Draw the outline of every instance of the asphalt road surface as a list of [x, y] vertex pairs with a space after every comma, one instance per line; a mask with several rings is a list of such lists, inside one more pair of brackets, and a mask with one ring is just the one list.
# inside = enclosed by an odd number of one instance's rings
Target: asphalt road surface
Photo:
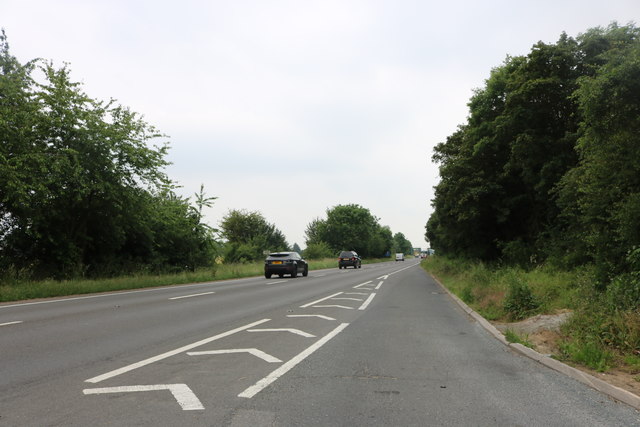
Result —
[[358, 269], [311, 271], [308, 277], [274, 279], [256, 278], [0, 305], [0, 426], [16, 426], [468, 426], [640, 426], [640, 413], [508, 349], [467, 316], [418, 265], [416, 260], [362, 266]]

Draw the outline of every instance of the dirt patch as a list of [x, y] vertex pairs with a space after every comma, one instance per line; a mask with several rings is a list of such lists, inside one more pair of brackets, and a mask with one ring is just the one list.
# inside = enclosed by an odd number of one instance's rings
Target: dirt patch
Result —
[[[503, 333], [510, 329], [527, 341], [532, 344], [534, 350], [542, 354], [551, 356], [560, 354], [559, 347], [562, 337], [560, 333], [560, 326], [571, 316], [572, 311], [564, 310], [551, 315], [538, 315], [522, 321], [510, 323], [493, 322], [494, 326]], [[622, 369], [612, 369], [605, 373], [597, 372], [581, 366], [574, 366], [574, 367], [590, 374], [608, 383], [640, 396], [640, 373], [634, 372], [629, 372]]]

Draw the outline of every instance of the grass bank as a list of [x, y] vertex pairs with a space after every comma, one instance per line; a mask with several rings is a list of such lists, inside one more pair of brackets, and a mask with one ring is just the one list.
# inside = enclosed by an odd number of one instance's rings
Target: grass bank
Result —
[[[199, 269], [193, 272], [184, 272], [158, 275], [150, 274], [140, 274], [104, 279], [82, 279], [58, 281], [54, 280], [34, 281], [23, 280], [10, 283], [0, 283], [0, 302], [7, 302], [34, 299], [116, 291], [202, 282], [227, 280], [241, 278], [260, 276], [264, 273], [264, 261], [251, 263], [237, 264], [220, 264], [210, 268]], [[337, 268], [337, 262], [335, 258], [315, 260], [309, 260], [310, 271], [328, 268]], [[372, 259], [363, 261], [364, 264], [388, 261], [388, 259]]]
[[[541, 267], [529, 271], [512, 267], [496, 267], [477, 262], [434, 256], [422, 262], [422, 267], [482, 316], [491, 321], [514, 322], [539, 314], [553, 314], [561, 310], [570, 310], [574, 313], [561, 329], [556, 358], [600, 372], [616, 369], [635, 376], [636, 381], [640, 381], [640, 312], [637, 306], [624, 308], [618, 304], [620, 290], [612, 287], [604, 291], [595, 285], [594, 276], [589, 268], [572, 271], [563, 271], [547, 267]], [[511, 341], [527, 341], [527, 337], [511, 336]]]

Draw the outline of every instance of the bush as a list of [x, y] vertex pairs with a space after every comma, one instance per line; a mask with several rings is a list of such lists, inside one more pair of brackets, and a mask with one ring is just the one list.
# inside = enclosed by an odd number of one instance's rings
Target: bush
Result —
[[509, 288], [503, 304], [503, 308], [508, 314], [511, 319], [518, 320], [524, 319], [532, 312], [538, 308], [540, 304], [537, 298], [533, 294], [528, 284], [514, 277], [509, 284]]
[[320, 241], [320, 242], [308, 244], [307, 248], [303, 252], [303, 256], [307, 259], [320, 259], [334, 257], [335, 253], [331, 249], [327, 243]]

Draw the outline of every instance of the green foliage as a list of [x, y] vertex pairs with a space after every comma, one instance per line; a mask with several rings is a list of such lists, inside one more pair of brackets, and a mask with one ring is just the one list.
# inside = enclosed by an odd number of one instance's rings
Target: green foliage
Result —
[[513, 330], [511, 329], [506, 329], [505, 334], [505, 339], [510, 343], [518, 343], [530, 348], [533, 348], [533, 344], [528, 340], [528, 336], [525, 335], [524, 337], [521, 336]]
[[411, 242], [405, 238], [403, 233], [399, 232], [393, 235], [393, 246], [391, 252], [394, 253], [402, 253], [406, 255], [413, 255], [413, 246]]
[[[70, 72], [67, 66], [57, 69], [50, 63], [35, 60], [22, 66], [11, 54], [3, 31], [0, 40], [0, 254], [0, 270], [8, 281], [10, 272], [27, 271], [35, 277], [64, 278], [82, 276], [104, 276], [142, 270], [189, 269], [211, 264], [215, 244], [211, 231], [202, 223], [201, 209], [213, 200], [205, 197], [202, 190], [195, 207], [172, 192], [174, 186], [164, 172], [167, 143], [152, 146], [162, 135], [138, 115], [112, 101], [103, 102], [92, 99], [82, 91], [80, 84], [70, 80]], [[35, 70], [43, 76], [37, 82], [32, 76]]]
[[600, 372], [605, 372], [610, 369], [612, 362], [613, 364], [614, 355], [595, 340], [580, 342], [571, 342], [561, 344], [561, 350], [565, 358], [586, 366]]
[[539, 307], [539, 303], [537, 299], [534, 295], [530, 287], [526, 282], [522, 281], [517, 278], [513, 278], [509, 284], [509, 288], [503, 304], [505, 310], [511, 319], [520, 320], [526, 318], [535, 310]]
[[624, 257], [629, 249], [640, 244], [640, 63], [640, 30], [633, 25], [619, 26], [614, 23], [608, 27], [592, 29], [574, 39], [563, 33], [555, 44], [537, 43], [526, 56], [508, 57], [502, 65], [493, 69], [483, 88], [476, 90], [470, 101], [468, 121], [434, 149], [433, 161], [439, 164], [441, 181], [435, 188], [434, 210], [426, 225], [426, 237], [438, 253], [532, 268], [548, 261], [563, 267], [595, 263], [602, 291], [617, 274], [631, 273]]
[[392, 245], [392, 235], [389, 227], [379, 225], [377, 218], [372, 215], [368, 209], [356, 204], [338, 205], [327, 210], [327, 219], [316, 218], [308, 225], [306, 230], [307, 246], [323, 242], [331, 249], [333, 254], [343, 250], [353, 250], [365, 257], [380, 257], [390, 250]]
[[266, 219], [258, 212], [247, 212], [243, 210], [232, 210], [221, 220], [221, 234], [227, 241], [225, 252], [225, 262], [233, 263], [236, 262], [250, 262], [264, 258], [264, 251], [272, 252], [287, 251], [288, 247], [284, 234], [272, 224], [268, 223]]
[[304, 257], [308, 259], [316, 259], [331, 258], [331, 257], [335, 258], [337, 255], [328, 245], [327, 243], [320, 241], [320, 242], [308, 244], [304, 252]]

